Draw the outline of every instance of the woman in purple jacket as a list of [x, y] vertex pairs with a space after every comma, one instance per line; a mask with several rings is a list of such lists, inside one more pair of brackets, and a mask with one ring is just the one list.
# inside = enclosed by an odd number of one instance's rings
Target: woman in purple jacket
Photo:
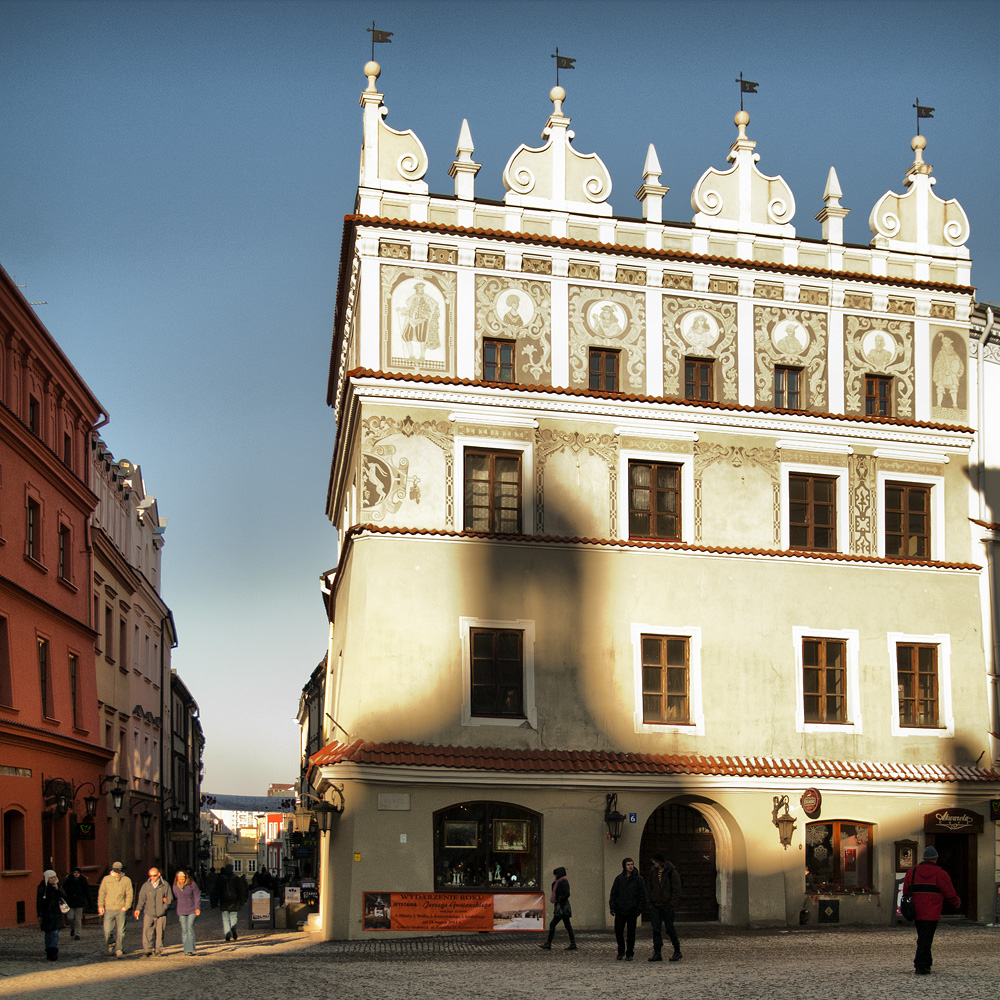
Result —
[[173, 887], [173, 893], [181, 929], [183, 949], [185, 955], [195, 956], [195, 942], [194, 923], [196, 916], [200, 915], [201, 894], [198, 885], [183, 870], [179, 870], [175, 876], [175, 881]]

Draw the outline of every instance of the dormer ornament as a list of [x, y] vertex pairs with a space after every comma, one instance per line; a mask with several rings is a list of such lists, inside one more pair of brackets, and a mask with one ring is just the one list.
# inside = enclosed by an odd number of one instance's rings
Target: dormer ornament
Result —
[[796, 231], [790, 223], [795, 211], [794, 197], [783, 177], [763, 175], [755, 164], [761, 158], [754, 151], [756, 143], [747, 137], [746, 130], [750, 118], [748, 113], [742, 110], [733, 119], [738, 128], [738, 136], [726, 158], [734, 165], [726, 172], [710, 167], [698, 181], [692, 193], [691, 204], [696, 213], [692, 221], [696, 226], [731, 232], [793, 237]]
[[474, 199], [474, 184], [475, 178], [481, 168], [481, 164], [476, 163], [471, 159], [474, 148], [467, 119], [463, 119], [458, 142], [456, 148], [456, 158], [449, 169], [449, 175], [455, 179], [455, 194], [458, 199], [470, 201]]
[[844, 227], [843, 221], [850, 210], [840, 205], [840, 199], [843, 195], [835, 169], [831, 166], [823, 196], [824, 207], [815, 217], [822, 225], [822, 238], [829, 243], [842, 245], [844, 241], [843, 233]]
[[359, 186], [362, 188], [427, 195], [428, 186], [422, 179], [428, 167], [428, 158], [422, 143], [412, 130], [398, 131], [386, 125], [383, 120], [388, 112], [383, 103], [383, 95], [376, 89], [376, 82], [381, 73], [380, 65], [373, 60], [367, 63], [364, 69], [369, 84], [359, 100], [363, 110], [363, 138]]
[[923, 151], [926, 147], [926, 137], [917, 134], [910, 143], [916, 158], [904, 177], [904, 185], [909, 189], [903, 196], [890, 191], [883, 195], [872, 209], [869, 224], [873, 237], [871, 245], [888, 249], [965, 258], [970, 256], [965, 246], [970, 234], [970, 224], [964, 211], [956, 199], [942, 200], [931, 189], [937, 180], [931, 176], [933, 167], [923, 161]]
[[643, 219], [648, 222], [662, 223], [662, 205], [663, 197], [669, 192], [669, 187], [659, 183], [662, 170], [654, 146], [650, 142], [648, 149], [643, 171], [643, 184], [636, 193], [636, 198], [642, 203]]
[[575, 134], [568, 128], [571, 119], [562, 115], [562, 104], [567, 94], [560, 85], [550, 91], [554, 109], [541, 133], [546, 145], [536, 148], [521, 144], [510, 157], [503, 171], [503, 182], [506, 189], [505, 203], [513, 206], [547, 209], [608, 217], [612, 216], [612, 206], [606, 202], [612, 186], [610, 175], [597, 153], [581, 154], [570, 145]]

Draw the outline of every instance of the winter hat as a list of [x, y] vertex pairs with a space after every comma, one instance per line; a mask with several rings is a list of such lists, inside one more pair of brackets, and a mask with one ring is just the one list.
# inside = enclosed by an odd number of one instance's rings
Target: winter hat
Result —
[[82, 874], [82, 869], [79, 867], [74, 867], [72, 870], [72, 874], [76, 875], [77, 874]]
[[561, 878], [566, 876], [566, 871], [565, 867], [559, 867], [553, 870], [553, 874], [556, 879]]
[[112, 871], [116, 871], [120, 872], [123, 871], [123, 866], [121, 862], [116, 861], [111, 865]]
[[50, 878], [57, 878], [57, 873], [53, 870], [45, 870], [43, 873], [43, 881], [48, 882]]
[[660, 863], [661, 864], [665, 863], [665, 858], [664, 854], [660, 852], [656, 852], [651, 855], [651, 861]]
[[933, 846], [927, 846], [923, 853], [923, 860], [937, 860], [939, 856], [937, 849]]

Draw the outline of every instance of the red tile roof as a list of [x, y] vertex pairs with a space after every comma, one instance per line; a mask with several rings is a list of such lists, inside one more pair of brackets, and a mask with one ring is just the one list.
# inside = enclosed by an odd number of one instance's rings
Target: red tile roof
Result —
[[636, 774], [673, 774], [810, 779], [824, 778], [887, 781], [955, 782], [1000, 782], [1000, 773], [987, 768], [953, 765], [837, 761], [756, 757], [618, 753], [609, 751], [574, 751], [511, 749], [368, 742], [359, 739], [352, 743], [332, 742], [310, 757], [311, 766], [330, 766], [345, 762], [378, 766], [413, 766], [519, 772], [562, 772]]
[[744, 555], [763, 556], [801, 561], [816, 560], [907, 567], [980, 571], [982, 567], [977, 564], [954, 562], [893, 558], [844, 553], [794, 549], [780, 550], [757, 548], [712, 546], [674, 541], [666, 541], [490, 533], [481, 531], [402, 527], [364, 523], [351, 526], [344, 534], [345, 543], [364, 533], [376, 534], [501, 540], [505, 542], [517, 542], [537, 544], [580, 544], [631, 549], [657, 549], [727, 555]]
[[645, 402], [733, 412], [778, 414], [785, 417], [835, 419], [853, 422], [972, 433], [974, 429], [967, 426], [909, 419], [803, 410], [778, 409], [773, 407], [691, 400], [669, 397], [661, 397], [630, 393], [600, 391], [588, 389], [548, 385], [501, 383], [482, 380], [408, 372], [389, 372], [364, 368], [353, 368], [346, 373], [346, 379], [361, 378], [382, 379], [440, 385], [481, 387], [512, 391], [542, 393], [631, 402]]
[[404, 229], [481, 237], [517, 243], [539, 243], [557, 247], [587, 249], [671, 261], [717, 264], [736, 267], [828, 278], [845, 279], [878, 284], [973, 294], [975, 287], [931, 281], [828, 269], [694, 253], [686, 251], [613, 244], [540, 234], [523, 233], [448, 224], [350, 214], [345, 216], [345, 233], [350, 226], [367, 225], [400, 230]]

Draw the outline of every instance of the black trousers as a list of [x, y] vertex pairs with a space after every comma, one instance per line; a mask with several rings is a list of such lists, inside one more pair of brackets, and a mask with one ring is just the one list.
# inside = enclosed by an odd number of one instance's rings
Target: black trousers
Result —
[[925, 969], [930, 970], [932, 966], [932, 944], [937, 925], [937, 921], [918, 920], [914, 921], [917, 933], [917, 946], [913, 964], [916, 969]]
[[672, 944], [675, 952], [680, 952], [680, 943], [674, 927], [674, 910], [672, 906], [651, 904], [650, 911], [653, 935], [653, 941], [654, 953], [659, 955], [662, 948], [664, 932]]
[[632, 956], [634, 952], [636, 929], [638, 914], [626, 915], [616, 911], [614, 919], [614, 927], [617, 944], [618, 954]]
[[574, 933], [571, 924], [570, 917], [566, 915], [553, 916], [549, 926], [547, 939], [550, 944], [553, 939], [557, 924], [561, 921], [565, 924], [566, 929], [568, 933], [571, 944], [575, 941]]

